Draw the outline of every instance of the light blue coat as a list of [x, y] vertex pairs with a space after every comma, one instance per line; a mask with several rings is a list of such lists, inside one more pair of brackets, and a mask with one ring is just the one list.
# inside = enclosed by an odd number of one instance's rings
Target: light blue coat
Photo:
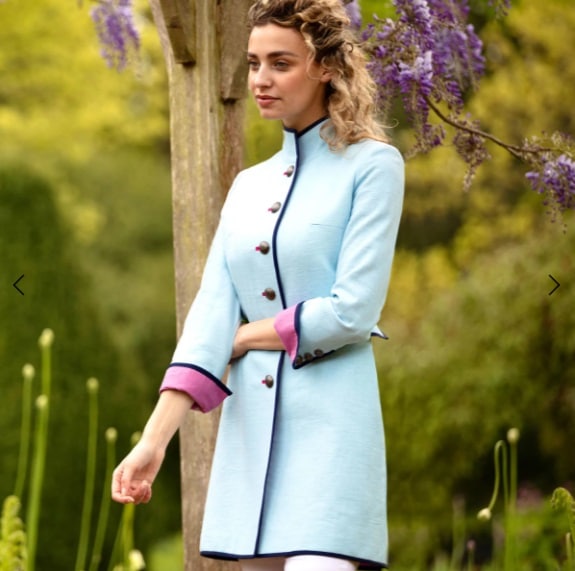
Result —
[[[304, 554], [324, 554], [362, 561], [364, 569], [379, 569], [387, 563], [386, 473], [384, 437], [377, 378], [370, 337], [381, 334], [376, 327], [386, 296], [403, 199], [404, 167], [400, 154], [393, 146], [367, 139], [340, 152], [332, 152], [320, 135], [321, 121], [299, 134], [285, 130], [283, 148], [272, 158], [240, 173], [228, 194], [200, 287], [161, 389], [184, 390], [195, 399], [194, 408], [207, 412], [224, 400], [205, 512], [200, 551], [206, 556], [228, 559]], [[232, 364], [226, 388], [221, 381], [230, 357], [234, 335], [242, 319], [252, 321], [272, 317], [286, 351], [251, 351]]]

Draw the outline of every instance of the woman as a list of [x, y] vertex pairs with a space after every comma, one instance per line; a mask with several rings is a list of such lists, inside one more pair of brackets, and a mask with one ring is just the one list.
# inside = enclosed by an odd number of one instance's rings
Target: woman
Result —
[[[242, 570], [332, 571], [386, 567], [387, 545], [385, 448], [377, 380], [370, 336], [384, 337], [377, 326], [387, 289], [403, 197], [403, 162], [399, 153], [387, 143], [373, 116], [373, 87], [340, 0], [257, 0], [249, 12], [251, 30], [248, 47], [249, 85], [263, 117], [282, 121], [285, 135], [282, 149], [270, 159], [240, 173], [229, 192], [205, 268], [201, 287], [191, 308], [171, 364], [162, 383], [160, 398], [140, 441], [114, 472], [113, 498], [120, 502], [147, 502], [166, 447], [190, 408], [207, 412], [224, 401], [206, 505], [200, 549], [206, 557], [240, 561]], [[220, 381], [231, 359], [228, 386]]]

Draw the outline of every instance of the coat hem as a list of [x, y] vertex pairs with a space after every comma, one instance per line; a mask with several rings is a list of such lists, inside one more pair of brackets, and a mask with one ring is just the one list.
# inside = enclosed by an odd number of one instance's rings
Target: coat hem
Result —
[[382, 571], [380, 569], [388, 569], [388, 564], [359, 558], [355, 556], [332, 552], [309, 550], [294, 550], [294, 551], [259, 554], [234, 554], [223, 552], [202, 550], [199, 555], [208, 558], [222, 560], [235, 561], [245, 559], [280, 557], [290, 557], [300, 555], [318, 555], [360, 562], [358, 570]]

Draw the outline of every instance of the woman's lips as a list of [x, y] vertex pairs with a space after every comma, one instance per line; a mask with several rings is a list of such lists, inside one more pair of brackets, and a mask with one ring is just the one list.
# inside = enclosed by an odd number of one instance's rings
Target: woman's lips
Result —
[[279, 99], [274, 97], [268, 96], [256, 96], [256, 100], [258, 104], [262, 107], [266, 107], [272, 105], [274, 101], [275, 102]]

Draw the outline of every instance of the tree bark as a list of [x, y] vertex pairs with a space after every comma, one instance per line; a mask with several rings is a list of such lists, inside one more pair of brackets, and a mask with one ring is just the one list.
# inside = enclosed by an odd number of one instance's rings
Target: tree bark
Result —
[[[247, 73], [245, 53], [248, 31], [244, 23], [250, 0], [150, 0], [168, 70], [170, 106], [170, 123], [177, 327], [179, 337], [190, 305], [198, 289], [204, 265], [226, 193], [235, 175], [241, 166], [243, 102]], [[229, 564], [199, 557], [199, 537], [219, 415], [218, 411], [205, 415], [191, 412], [180, 432], [183, 531], [186, 571], [197, 570], [215, 571], [229, 569]]]

